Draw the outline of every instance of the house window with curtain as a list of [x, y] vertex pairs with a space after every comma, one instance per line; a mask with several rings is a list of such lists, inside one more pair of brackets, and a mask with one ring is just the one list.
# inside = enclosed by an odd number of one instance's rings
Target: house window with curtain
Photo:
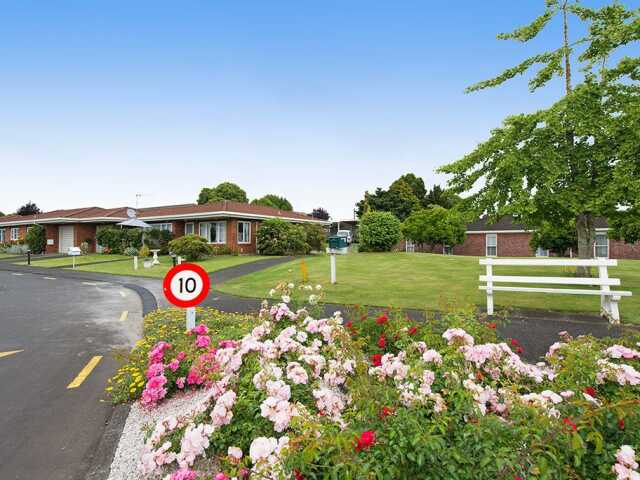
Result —
[[19, 240], [19, 227], [12, 227], [10, 233], [10, 238], [12, 241], [16, 241]]
[[193, 222], [189, 222], [185, 224], [185, 235], [193, 235], [194, 233], [194, 224]]
[[606, 233], [596, 233], [595, 237], [594, 252], [594, 256], [597, 258], [609, 258], [609, 242], [608, 237]]
[[549, 250], [544, 248], [540, 246], [538, 246], [536, 250], [535, 255], [537, 257], [549, 257]]
[[150, 226], [154, 229], [164, 230], [167, 231], [172, 232], [173, 225], [171, 224], [173, 223], [156, 223], [158, 224], [153, 224]]
[[206, 222], [200, 223], [199, 229], [199, 233], [203, 238], [207, 239], [208, 243], [217, 244], [226, 244], [226, 221], [219, 221], [217, 222]]
[[248, 221], [238, 221], [238, 244], [251, 244], [251, 223]]
[[486, 256], [490, 257], [495, 256], [497, 256], [497, 234], [493, 233], [495, 234], [486, 234]]
[[0, 243], [4, 243], [5, 241], [5, 236], [4, 229], [2, 228], [0, 228]]

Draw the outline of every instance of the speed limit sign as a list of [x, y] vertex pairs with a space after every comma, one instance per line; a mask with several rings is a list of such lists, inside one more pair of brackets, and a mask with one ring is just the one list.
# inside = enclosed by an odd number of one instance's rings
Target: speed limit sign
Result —
[[210, 280], [208, 275], [204, 269], [199, 265], [188, 263], [183, 263], [172, 268], [166, 275], [163, 282], [163, 288], [165, 296], [169, 302], [176, 306], [184, 308], [194, 307], [203, 301], [208, 295], [210, 288]]

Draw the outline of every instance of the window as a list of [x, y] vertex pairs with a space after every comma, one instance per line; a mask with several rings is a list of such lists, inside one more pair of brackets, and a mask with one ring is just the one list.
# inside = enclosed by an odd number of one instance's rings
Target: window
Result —
[[199, 225], [199, 234], [209, 242], [207, 243], [222, 244], [226, 244], [226, 221], [219, 221], [217, 222], [201, 222]]
[[595, 237], [594, 252], [596, 258], [609, 258], [609, 244], [608, 237], [606, 233], [596, 233]]
[[193, 235], [194, 233], [194, 223], [192, 222], [190, 222], [185, 224], [185, 235]]
[[4, 243], [5, 241], [5, 236], [4, 229], [0, 229], [0, 243]]
[[11, 230], [11, 234], [10, 239], [13, 241], [19, 240], [19, 227], [12, 227]]
[[497, 256], [497, 234], [486, 234], [486, 256]]
[[238, 244], [251, 244], [251, 223], [247, 221], [238, 221]]
[[545, 249], [540, 246], [538, 246], [536, 250], [535, 255], [537, 257], [549, 257], [549, 250], [547, 249]]
[[151, 227], [154, 229], [164, 230], [167, 231], [172, 232], [172, 227], [173, 227], [172, 223], [160, 223], [156, 224], [152, 224]]

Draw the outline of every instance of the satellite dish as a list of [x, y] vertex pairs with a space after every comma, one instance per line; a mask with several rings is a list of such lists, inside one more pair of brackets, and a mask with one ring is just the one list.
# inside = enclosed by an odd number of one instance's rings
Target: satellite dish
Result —
[[127, 208], [126, 212], [128, 217], [131, 218], [135, 218], [136, 216], [136, 210], [132, 208]]

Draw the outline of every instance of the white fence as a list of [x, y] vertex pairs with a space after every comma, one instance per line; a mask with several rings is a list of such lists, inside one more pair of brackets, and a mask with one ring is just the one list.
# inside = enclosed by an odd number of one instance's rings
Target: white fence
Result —
[[[479, 263], [486, 266], [486, 275], [480, 275], [479, 280], [487, 284], [478, 287], [482, 290], [486, 290], [487, 298], [487, 313], [491, 316], [494, 312], [494, 303], [493, 296], [495, 291], [583, 295], [599, 295], [601, 299], [601, 314], [614, 322], [619, 322], [620, 318], [618, 304], [622, 296], [631, 296], [633, 292], [625, 291], [612, 291], [610, 287], [621, 285], [620, 278], [609, 278], [608, 267], [617, 266], [617, 260], [605, 259], [510, 259], [482, 258]], [[558, 277], [493, 275], [493, 266], [538, 266], [596, 267], [598, 271], [598, 277]], [[494, 283], [531, 284], [567, 285], [574, 285], [586, 287], [597, 287], [597, 289], [579, 288], [550, 288], [546, 287], [498, 286]]]

